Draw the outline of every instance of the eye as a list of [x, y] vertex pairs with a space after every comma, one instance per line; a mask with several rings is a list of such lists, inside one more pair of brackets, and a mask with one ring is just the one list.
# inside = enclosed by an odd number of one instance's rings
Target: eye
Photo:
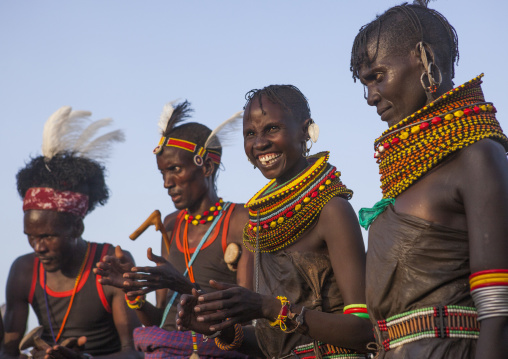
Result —
[[376, 73], [375, 76], [375, 81], [378, 83], [382, 82], [384, 79], [384, 73]]
[[244, 132], [244, 137], [250, 137], [254, 135], [254, 132], [250, 130], [248, 130]]
[[269, 127], [268, 132], [274, 132], [279, 130], [280, 128], [280, 127], [276, 125], [273, 125]]

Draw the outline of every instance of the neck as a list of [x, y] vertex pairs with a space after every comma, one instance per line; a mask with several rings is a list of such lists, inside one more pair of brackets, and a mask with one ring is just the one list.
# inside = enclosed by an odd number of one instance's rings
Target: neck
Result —
[[219, 198], [215, 190], [210, 190], [206, 195], [201, 198], [201, 200], [197, 201], [191, 206], [188, 207], [187, 210], [189, 214], [194, 216], [200, 214], [201, 214], [206, 211], [207, 211], [219, 201]]
[[76, 277], [81, 267], [86, 253], [87, 247], [87, 243], [81, 238], [79, 238], [75, 247], [72, 253], [68, 258], [68, 261], [62, 266], [61, 271], [62, 274], [68, 277]]
[[309, 166], [309, 164], [306, 158], [302, 156], [300, 160], [290, 169], [287, 171], [282, 175], [276, 179], [276, 182], [278, 186], [283, 184], [290, 180], [294, 177], [296, 176]]

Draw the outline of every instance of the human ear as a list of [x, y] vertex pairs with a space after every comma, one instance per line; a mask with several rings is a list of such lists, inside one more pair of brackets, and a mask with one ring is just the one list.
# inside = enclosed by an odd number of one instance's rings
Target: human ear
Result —
[[203, 163], [202, 169], [205, 177], [208, 177], [212, 176], [215, 168], [215, 165], [212, 159], [210, 158], [206, 158]]
[[74, 238], [80, 238], [84, 231], [84, 224], [82, 219], [80, 218], [75, 220], [72, 226], [72, 233]]
[[309, 139], [309, 133], [308, 131], [309, 127], [313, 122], [314, 121], [310, 118], [307, 119], [303, 121], [303, 125], [302, 129], [303, 131], [304, 141], [310, 140]]

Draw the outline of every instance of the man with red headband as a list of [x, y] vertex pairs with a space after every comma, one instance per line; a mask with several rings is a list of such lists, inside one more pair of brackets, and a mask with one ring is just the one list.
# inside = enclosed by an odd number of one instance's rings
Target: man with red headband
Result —
[[86, 135], [96, 131], [91, 131], [111, 122], [107, 120], [93, 123], [81, 133], [66, 132], [66, 129], [76, 130], [80, 128], [84, 120], [91, 113], [83, 111], [71, 111], [71, 107], [62, 107], [50, 117], [44, 128], [42, 151], [43, 155], [32, 159], [17, 175], [18, 192], [23, 199], [24, 229], [33, 252], [17, 258], [11, 268], [6, 289], [5, 336], [0, 358], [19, 358], [19, 345], [26, 328], [29, 303], [33, 309], [43, 330], [40, 338], [35, 342], [33, 354], [37, 358], [138, 358], [139, 354], [133, 349], [132, 332], [139, 322], [126, 305], [123, 292], [119, 289], [101, 286], [99, 279], [92, 271], [95, 263], [113, 250], [112, 245], [89, 242], [81, 238], [84, 230], [83, 218], [99, 204], [103, 205], [110, 196], [104, 178], [104, 167], [92, 158], [104, 157], [103, 150], [109, 142], [123, 140], [123, 132], [114, 131], [104, 135], [92, 142]]
[[[224, 201], [217, 195], [216, 178], [222, 154], [221, 138], [230, 131], [241, 117], [237, 114], [212, 131], [207, 126], [193, 122], [178, 124], [190, 115], [191, 110], [189, 102], [185, 101], [173, 107], [171, 103], [165, 106], [159, 124], [162, 136], [157, 146], [153, 151], [166, 188], [177, 211], [168, 215], [163, 222], [170, 242], [162, 244], [162, 256], [156, 256], [148, 249], [148, 258], [158, 265], [153, 267], [134, 267], [120, 257], [108, 256], [103, 263], [98, 264], [97, 273], [104, 275], [100, 282], [124, 288], [130, 301], [129, 305], [138, 315], [145, 327], [136, 329], [134, 336], [136, 348], [145, 352], [145, 358], [164, 358], [181, 359], [198, 356], [202, 359], [223, 358], [240, 358], [246, 356], [239, 353], [220, 350], [214, 343], [193, 332], [181, 332], [176, 330], [176, 309], [180, 294], [189, 294], [194, 287], [207, 292], [215, 291], [208, 281], [212, 279], [251, 288], [253, 257], [248, 251], [241, 252], [243, 227], [248, 220], [248, 212], [242, 205]], [[145, 294], [156, 290], [157, 302], [155, 306], [145, 301]]]

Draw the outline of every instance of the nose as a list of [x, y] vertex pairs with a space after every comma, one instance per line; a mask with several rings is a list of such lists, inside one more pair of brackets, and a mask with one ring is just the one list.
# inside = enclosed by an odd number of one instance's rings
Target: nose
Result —
[[32, 242], [32, 246], [35, 252], [38, 253], [43, 253], [47, 251], [47, 248], [45, 239], [41, 238], [37, 238]]
[[260, 151], [264, 150], [269, 147], [271, 143], [270, 142], [264, 135], [258, 135], [260, 136], [256, 136], [253, 146], [254, 149]]
[[[374, 88], [370, 86], [368, 86], [367, 88], [366, 86], [367, 91], [367, 95], [366, 98], [368, 105], [373, 106], [377, 106], [381, 99], [381, 97], [378, 91]], [[365, 91], [365, 87], [364, 90]]]
[[168, 189], [174, 186], [174, 182], [173, 177], [170, 173], [166, 173], [163, 175], [164, 187], [164, 188]]

